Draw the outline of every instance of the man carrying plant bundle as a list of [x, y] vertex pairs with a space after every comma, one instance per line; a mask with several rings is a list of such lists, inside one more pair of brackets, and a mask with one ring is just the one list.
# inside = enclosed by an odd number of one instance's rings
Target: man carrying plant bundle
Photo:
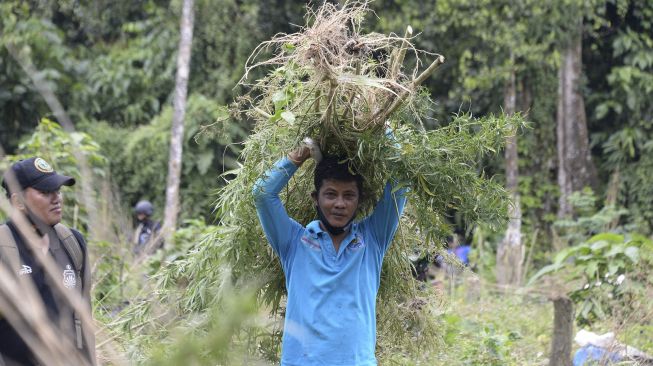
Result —
[[[346, 160], [338, 157], [326, 157], [320, 161], [319, 150], [309, 142], [280, 160], [257, 181], [253, 189], [258, 216], [269, 242], [281, 261], [288, 293], [282, 349], [281, 366], [335, 365], [364, 366], [377, 364], [375, 356], [376, 330], [376, 298], [379, 287], [382, 261], [397, 228], [406, 200], [403, 189], [392, 193], [392, 186], [388, 183], [379, 202], [371, 215], [360, 221], [353, 222], [363, 195], [363, 178], [352, 173]], [[311, 222], [305, 227], [289, 217], [279, 195], [297, 169], [311, 156], [317, 161], [314, 176], [315, 191], [311, 195], [319, 219]]]

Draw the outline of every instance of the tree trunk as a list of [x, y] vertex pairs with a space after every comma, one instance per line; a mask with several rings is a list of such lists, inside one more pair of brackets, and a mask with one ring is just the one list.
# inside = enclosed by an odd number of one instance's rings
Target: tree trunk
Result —
[[[518, 188], [518, 160], [517, 139], [516, 135], [508, 137], [505, 150], [506, 172], [506, 187], [510, 194], [512, 202], [509, 206], [509, 219], [508, 226], [503, 240], [499, 244], [497, 251], [496, 276], [498, 285], [511, 285], [518, 286], [522, 278], [523, 247], [521, 237], [521, 219], [520, 198]], [[513, 69], [506, 85], [504, 92], [504, 114], [509, 115], [515, 114], [516, 109], [516, 77]]]
[[170, 244], [172, 235], [176, 227], [176, 223], [179, 210], [179, 192], [184, 134], [184, 119], [186, 104], [188, 79], [189, 73], [194, 16], [193, 12], [194, 0], [184, 0], [183, 5], [180, 29], [180, 36], [175, 89], [173, 104], [174, 112], [172, 121], [170, 147], [168, 173], [166, 191], [166, 203], [162, 233], [166, 244]]
[[572, 366], [571, 356], [572, 341], [574, 318], [573, 302], [566, 296], [561, 296], [553, 299], [554, 309], [554, 326], [551, 347], [551, 353], [549, 362], [549, 366]]
[[582, 18], [578, 24], [567, 47], [563, 50], [561, 64], [559, 71], [557, 119], [556, 133], [557, 137], [558, 163], [558, 183], [560, 192], [558, 212], [558, 217], [563, 218], [572, 214], [572, 208], [568, 199], [572, 192], [578, 191], [587, 186], [593, 186], [596, 179], [596, 172], [591, 159], [584, 101], [581, 91], [582, 65], [581, 55], [582, 51]]

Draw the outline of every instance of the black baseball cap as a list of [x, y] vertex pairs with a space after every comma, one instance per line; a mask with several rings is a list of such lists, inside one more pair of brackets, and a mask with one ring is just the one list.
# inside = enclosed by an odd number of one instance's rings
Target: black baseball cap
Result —
[[21, 160], [13, 164], [4, 174], [2, 186], [9, 193], [8, 175], [13, 172], [15, 180], [22, 190], [31, 187], [43, 192], [49, 192], [58, 190], [62, 185], [71, 186], [75, 184], [74, 178], [56, 173], [50, 164], [42, 158], [36, 157]]

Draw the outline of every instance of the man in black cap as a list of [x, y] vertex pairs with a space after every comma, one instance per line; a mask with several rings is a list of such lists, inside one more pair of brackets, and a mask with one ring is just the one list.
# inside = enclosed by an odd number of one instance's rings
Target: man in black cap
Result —
[[[69, 299], [80, 295], [90, 315], [90, 270], [85, 240], [81, 234], [62, 225], [63, 201], [60, 190], [61, 186], [73, 186], [76, 179], [56, 173], [48, 162], [38, 156], [14, 163], [5, 173], [2, 185], [14, 209], [11, 220], [0, 226], [0, 265], [11, 275], [1, 281], [14, 281], [20, 285], [26, 277], [31, 280], [47, 316], [58, 338], [79, 352], [67, 354], [71, 364], [95, 364], [95, 342], [93, 332], [82, 324], [80, 315], [73, 307]], [[46, 364], [54, 360], [46, 360], [34, 350], [42, 330], [23, 326], [19, 333], [0, 310], [0, 365], [31, 365]], [[43, 261], [44, 256], [49, 257], [55, 265], [57, 284], [46, 273]], [[29, 306], [34, 307], [39, 305], [24, 303], [25, 299], [7, 299], [15, 307]], [[17, 225], [18, 218], [21, 214], [27, 219], [28, 225]], [[38, 239], [29, 242], [27, 236]]]

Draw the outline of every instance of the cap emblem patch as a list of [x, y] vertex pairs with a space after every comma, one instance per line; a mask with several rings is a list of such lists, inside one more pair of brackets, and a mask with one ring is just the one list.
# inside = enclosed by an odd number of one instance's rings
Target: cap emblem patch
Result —
[[48, 162], [41, 158], [37, 158], [34, 160], [34, 164], [35, 168], [41, 172], [45, 173], [49, 173], [53, 172], [53, 169]]

